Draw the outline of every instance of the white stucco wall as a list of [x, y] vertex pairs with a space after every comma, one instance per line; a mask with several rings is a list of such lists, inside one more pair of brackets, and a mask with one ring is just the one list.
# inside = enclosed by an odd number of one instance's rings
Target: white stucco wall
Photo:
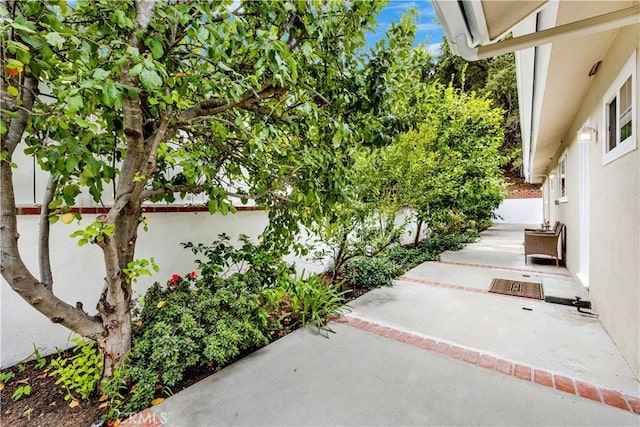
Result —
[[[166, 282], [172, 274], [184, 274], [195, 270], [193, 253], [180, 247], [180, 242], [211, 243], [221, 233], [227, 233], [235, 243], [239, 234], [246, 234], [255, 241], [268, 224], [268, 216], [266, 211], [241, 211], [225, 216], [218, 214], [211, 216], [208, 212], [185, 213], [147, 213], [149, 229], [147, 233], [140, 231], [136, 249], [136, 258], [154, 258], [161, 271], [150, 277], [144, 275], [134, 287], [134, 298], [141, 298], [146, 288], [155, 281]], [[73, 232], [84, 227], [95, 219], [95, 215], [83, 215], [81, 226], [75, 222], [66, 226], [61, 221], [51, 226], [51, 255], [56, 295], [72, 305], [80, 300], [88, 314], [95, 314], [95, 305], [103, 284], [104, 268], [102, 253], [97, 247], [79, 247], [74, 239], [68, 236]], [[0, 277], [0, 366], [9, 366], [28, 358], [37, 347], [39, 354], [50, 354], [58, 348], [67, 348], [71, 332], [62, 326], [54, 324], [24, 301]], [[18, 215], [19, 245], [25, 262], [32, 272], [38, 273], [38, 215]], [[291, 255], [284, 258], [287, 262], [294, 263], [298, 272], [317, 273], [325, 271], [329, 261], [316, 261], [311, 253], [306, 259]], [[412, 242], [415, 235], [415, 223], [408, 223], [402, 238], [403, 244]], [[405, 213], [397, 218], [396, 222], [399, 226], [411, 214]], [[304, 243], [312, 243], [304, 233], [299, 240]]]
[[[591, 157], [591, 243], [590, 286], [596, 310], [600, 313], [600, 318], [636, 374], [640, 377], [640, 153], [638, 149], [606, 165], [602, 164], [603, 149], [600, 143]], [[636, 74], [635, 89], [636, 114], [633, 120], [637, 148], [640, 141], [640, 119], [638, 73], [640, 69], [640, 55], [638, 51], [640, 36], [640, 25], [621, 29], [609, 53], [603, 60], [603, 76], [598, 82], [598, 93], [607, 91], [623, 65], [635, 50], [636, 54]], [[594, 111], [595, 119], [605, 120], [601, 98]]]
[[[568, 158], [567, 203], [554, 204], [557, 194], [557, 183], [547, 200], [551, 222], [558, 220], [567, 224], [567, 266], [572, 273], [587, 274], [590, 295], [595, 311], [636, 375], [640, 376], [640, 151], [638, 147], [640, 143], [640, 109], [637, 104], [640, 99], [638, 76], [640, 69], [640, 55], [638, 51], [640, 36], [640, 25], [621, 28], [605, 57], [563, 139], [565, 143], [559, 147], [550, 166], [552, 173], [556, 170], [558, 159], [566, 149]], [[636, 75], [635, 88], [636, 114], [633, 119], [636, 149], [604, 166], [603, 161], [606, 124], [603, 98], [635, 50], [636, 54]], [[580, 171], [579, 146], [576, 140], [576, 132], [585, 122], [597, 124], [597, 134], [587, 146], [589, 160], [588, 164], [589, 184], [588, 202], [589, 218], [589, 242], [581, 242], [580, 229]], [[580, 252], [588, 248], [589, 259], [588, 268], [581, 264]], [[548, 180], [544, 185], [549, 190]]]
[[496, 218], [493, 222], [500, 223], [523, 224], [542, 224], [543, 220], [543, 198], [534, 198], [532, 199], [505, 199], [494, 212]]
[[[254, 241], [267, 225], [268, 217], [266, 211], [243, 211], [225, 216], [218, 214], [212, 216], [206, 212], [190, 213], [149, 213], [149, 233], [140, 232], [136, 250], [136, 258], [154, 258], [161, 271], [152, 277], [142, 276], [134, 288], [139, 297], [154, 281], [166, 282], [172, 274], [185, 274], [195, 269], [192, 253], [180, 246], [180, 242], [211, 243], [221, 233], [226, 233], [234, 242], [239, 234], [248, 234]], [[52, 323], [21, 299], [4, 280], [0, 278], [0, 317], [1, 321], [0, 352], [0, 366], [8, 366], [27, 358], [34, 350], [34, 344], [41, 354], [49, 354], [59, 348], [66, 348], [70, 331], [63, 327]], [[95, 314], [96, 300], [103, 285], [104, 267], [101, 251], [96, 247], [79, 247], [69, 235], [82, 227], [75, 223], [67, 225], [57, 222], [51, 228], [51, 256], [56, 294], [72, 305], [81, 300], [87, 313]], [[19, 243], [25, 262], [32, 272], [38, 272], [38, 250], [37, 235], [39, 215], [20, 215], [18, 219]], [[287, 261], [296, 263], [298, 271], [321, 272], [326, 267], [321, 263], [289, 256]], [[94, 220], [95, 215], [84, 215], [83, 226]]]

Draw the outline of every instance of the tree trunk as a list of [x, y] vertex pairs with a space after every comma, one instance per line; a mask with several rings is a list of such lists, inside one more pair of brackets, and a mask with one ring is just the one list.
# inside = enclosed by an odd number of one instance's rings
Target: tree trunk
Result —
[[421, 219], [418, 219], [417, 222], [417, 228], [414, 241], [414, 247], [417, 247], [419, 243], [423, 222]]
[[[112, 377], [114, 366], [131, 347], [131, 312], [132, 306], [131, 299], [132, 293], [131, 278], [124, 275], [123, 271], [134, 258], [137, 231], [142, 211], [140, 203], [128, 203], [117, 216], [114, 223], [115, 227], [114, 233], [99, 244], [103, 250], [106, 272], [105, 285], [97, 306], [102, 318], [104, 327], [109, 332], [100, 344], [104, 354], [104, 378]], [[110, 222], [110, 215], [101, 215], [96, 219], [103, 222]]]
[[121, 285], [120, 274], [112, 278], [114, 283], [107, 283], [98, 303], [97, 308], [101, 315], [104, 328], [107, 332], [106, 336], [99, 343], [104, 355], [104, 366], [103, 377], [108, 378], [112, 376], [114, 366], [125, 354], [129, 350], [131, 343], [130, 294], [125, 292]]
[[[143, 133], [143, 121], [140, 100], [136, 97], [124, 97], [123, 108], [124, 132], [126, 139], [126, 154], [118, 182], [114, 205], [108, 214], [100, 216], [96, 219], [106, 225], [111, 224], [115, 226], [113, 234], [105, 237], [103, 241], [97, 242], [103, 251], [106, 270], [105, 285], [97, 306], [108, 334], [100, 344], [105, 356], [103, 377], [108, 378], [112, 376], [114, 366], [118, 361], [131, 347], [131, 277], [125, 277], [123, 272], [134, 258], [137, 230], [142, 212], [140, 194], [145, 185], [148, 176], [136, 185], [135, 176], [142, 171], [151, 150], [145, 150], [145, 143]], [[136, 5], [135, 30], [129, 35], [128, 44], [137, 49], [141, 49], [141, 40], [148, 27], [155, 9], [155, 3], [151, 1], [138, 1]], [[137, 79], [128, 74], [132, 60], [128, 59], [122, 64], [121, 83], [134, 87], [138, 85]]]
[[334, 262], [334, 266], [331, 280], [333, 285], [335, 284], [340, 270], [344, 261], [346, 244], [348, 236], [348, 233], [344, 233], [341, 240], [338, 252], [335, 257]]
[[[7, 152], [7, 158], [0, 162], [0, 272], [12, 289], [22, 297], [27, 303], [46, 316], [54, 323], [58, 323], [83, 336], [96, 340], [103, 339], [105, 332], [99, 320], [89, 316], [81, 309], [70, 305], [58, 298], [53, 292], [51, 283], [41, 283], [29, 270], [21, 258], [18, 243], [19, 236], [18, 232], [12, 169], [10, 165], [14, 151], [22, 139], [27, 126], [29, 112], [33, 107], [35, 100], [36, 79], [24, 74], [19, 97], [22, 108], [16, 109], [13, 100], [6, 92], [6, 85], [2, 85], [2, 107], [18, 113], [16, 118], [7, 119], [6, 114], [1, 117], [9, 131], [0, 140], [0, 150]], [[44, 280], [48, 280], [47, 273]]]

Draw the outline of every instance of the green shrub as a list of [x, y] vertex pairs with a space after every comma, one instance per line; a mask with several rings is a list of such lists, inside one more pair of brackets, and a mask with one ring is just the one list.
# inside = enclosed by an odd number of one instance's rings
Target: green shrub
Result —
[[84, 400], [88, 399], [91, 394], [95, 389], [102, 375], [103, 358], [94, 341], [85, 341], [79, 337], [70, 339], [77, 344], [72, 351], [72, 355], [67, 357], [60, 355], [50, 360], [50, 366], [52, 370], [48, 376], [59, 376], [55, 383], [61, 386], [66, 391], [65, 400], [69, 400], [73, 399]]
[[446, 251], [456, 251], [462, 249], [466, 243], [472, 243], [477, 239], [478, 235], [477, 231], [473, 230], [467, 230], [466, 232], [459, 234], [451, 234], [434, 237], [423, 240], [420, 244], [421, 247], [430, 252], [439, 253]]
[[135, 385], [135, 389], [124, 406], [125, 412], [133, 412], [147, 407], [154, 397], [157, 387], [164, 387], [166, 391], [182, 380], [187, 369], [209, 363], [226, 364], [244, 351], [265, 345], [268, 341], [266, 337], [266, 317], [259, 294], [256, 290], [260, 284], [250, 275], [234, 274], [228, 278], [210, 277], [199, 279], [192, 273], [184, 277], [174, 276], [164, 287], [156, 283], [148, 290], [140, 307], [134, 311], [133, 345], [119, 373], [111, 382], [110, 393], [116, 395], [125, 385]]
[[399, 245], [390, 248], [385, 251], [382, 256], [400, 267], [405, 271], [417, 265], [427, 261], [433, 261], [438, 259], [438, 254], [426, 250], [422, 247], [409, 248]]
[[242, 245], [237, 248], [231, 244], [229, 236], [223, 233], [210, 245], [196, 244], [189, 242], [180, 244], [185, 248], [190, 249], [196, 256], [204, 255], [206, 259], [196, 259], [195, 262], [203, 277], [218, 277], [227, 276], [234, 273], [241, 273], [249, 275], [256, 279], [260, 288], [274, 285], [278, 277], [287, 276], [294, 272], [293, 267], [283, 261], [266, 246], [251, 243], [249, 237], [241, 234], [238, 239]]
[[475, 228], [479, 231], [483, 231], [489, 228], [493, 225], [493, 221], [490, 219], [484, 219], [478, 221]]
[[304, 326], [310, 323], [315, 323], [319, 329], [325, 328], [330, 315], [339, 314], [344, 301], [343, 295], [348, 291], [340, 291], [341, 283], [335, 284], [325, 284], [321, 277], [317, 275], [312, 275], [304, 279], [300, 278], [280, 282], [284, 288], [286, 304], [290, 311], [293, 324], [298, 324]]
[[292, 267], [283, 262], [281, 258], [264, 246], [252, 244], [247, 236], [240, 236], [240, 247], [231, 246], [229, 237], [222, 234], [210, 245], [187, 243], [181, 244], [196, 255], [200, 278], [194, 272], [181, 276], [174, 274], [165, 286], [156, 283], [147, 290], [143, 300], [134, 311], [132, 348], [116, 369], [112, 378], [104, 387], [111, 400], [110, 418], [122, 411], [129, 413], [148, 407], [159, 389], [170, 395], [171, 388], [183, 379], [188, 369], [211, 364], [226, 365], [244, 352], [268, 344], [267, 336], [270, 329], [282, 327], [267, 312], [266, 295], [281, 281], [289, 277]]
[[371, 289], [383, 286], [391, 286], [393, 278], [398, 275], [401, 271], [397, 264], [384, 257], [368, 257], [361, 256], [350, 259], [344, 266], [343, 271], [346, 281], [352, 285], [357, 287], [361, 287]]

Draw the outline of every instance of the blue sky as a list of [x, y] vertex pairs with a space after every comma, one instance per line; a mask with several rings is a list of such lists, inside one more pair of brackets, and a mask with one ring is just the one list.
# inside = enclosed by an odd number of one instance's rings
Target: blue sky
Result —
[[427, 45], [430, 51], [434, 54], [438, 54], [443, 32], [441, 27], [437, 22], [435, 12], [429, 0], [391, 0], [389, 4], [383, 8], [377, 19], [379, 26], [375, 33], [367, 34], [367, 39], [370, 45], [374, 45], [379, 40], [384, 37], [384, 33], [391, 22], [399, 22], [402, 14], [409, 9], [413, 8], [418, 11], [417, 22], [416, 43], [423, 43]]

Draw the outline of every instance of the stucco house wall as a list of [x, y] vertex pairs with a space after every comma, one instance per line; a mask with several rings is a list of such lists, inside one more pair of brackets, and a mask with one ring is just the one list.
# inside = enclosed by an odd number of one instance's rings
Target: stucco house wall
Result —
[[[550, 173], [543, 185], [545, 189], [545, 207], [550, 207], [547, 215], [550, 221], [560, 220], [567, 225], [567, 250], [566, 265], [572, 273], [584, 272], [588, 273], [588, 286], [594, 309], [636, 375], [640, 377], [640, 152], [638, 148], [640, 113], [637, 103], [640, 98], [640, 90], [637, 77], [640, 70], [640, 55], [638, 51], [640, 36], [640, 25], [620, 28], [589, 88], [550, 165]], [[635, 78], [634, 82], [635, 102], [636, 106], [633, 120], [636, 149], [607, 164], [603, 164], [606, 125], [605, 121], [604, 98], [625, 65], [635, 52]], [[586, 123], [597, 124], [597, 132], [587, 144], [589, 172], [589, 194], [588, 198], [589, 220], [589, 242], [581, 242], [580, 225], [580, 150], [584, 149], [577, 141], [576, 132]], [[556, 203], [558, 196], [558, 163], [565, 151], [567, 155], [567, 201]], [[589, 253], [588, 267], [581, 265], [580, 252], [588, 248]]]

